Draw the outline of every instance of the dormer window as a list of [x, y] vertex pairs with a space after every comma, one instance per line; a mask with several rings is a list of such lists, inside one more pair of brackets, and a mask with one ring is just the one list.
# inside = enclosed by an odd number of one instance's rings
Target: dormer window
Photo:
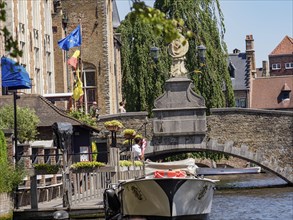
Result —
[[272, 64], [272, 70], [277, 70], [281, 69], [281, 64], [279, 63], [277, 64]]
[[283, 86], [282, 90], [281, 91], [280, 97], [282, 101], [287, 100], [291, 99], [290, 98], [290, 94], [291, 90], [289, 86], [288, 86], [286, 82]]
[[229, 73], [231, 78], [235, 78], [235, 69], [236, 69], [234, 65], [233, 66], [232, 62], [230, 62], [228, 68]]
[[285, 69], [293, 69], [293, 62], [289, 63], [285, 63]]

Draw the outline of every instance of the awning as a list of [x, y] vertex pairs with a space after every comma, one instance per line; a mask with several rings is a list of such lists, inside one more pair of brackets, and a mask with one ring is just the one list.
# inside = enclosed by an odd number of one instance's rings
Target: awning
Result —
[[1, 58], [2, 79], [2, 87], [6, 87], [10, 90], [23, 89], [30, 89], [31, 87], [31, 81], [29, 77], [29, 75], [26, 70], [22, 65], [17, 65], [16, 62], [8, 58], [4, 57]]

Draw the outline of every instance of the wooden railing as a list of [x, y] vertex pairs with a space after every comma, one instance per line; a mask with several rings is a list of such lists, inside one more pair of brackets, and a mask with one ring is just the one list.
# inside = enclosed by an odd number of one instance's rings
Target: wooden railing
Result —
[[[92, 170], [75, 170], [69, 169], [68, 179], [70, 183], [68, 191], [68, 206], [77, 205], [82, 202], [93, 199], [102, 200], [104, 190], [111, 184], [117, 184], [122, 181], [129, 179], [133, 179], [144, 175], [144, 166], [134, 166], [134, 162], [132, 160], [133, 166], [125, 167], [119, 167], [120, 156], [120, 152], [118, 148], [110, 148], [110, 163], [103, 167]], [[51, 196], [42, 196], [42, 194], [47, 195], [51, 195], [53, 191], [56, 191], [54, 188], [58, 187], [57, 191], [58, 193], [54, 193], [55, 196], [64, 197], [63, 193], [64, 193], [62, 180], [64, 180], [64, 172], [60, 172], [59, 174], [47, 175], [45, 174], [41, 175], [37, 175], [32, 168], [31, 176], [25, 179], [26, 185], [19, 187], [19, 206], [30, 205], [34, 209], [38, 208], [38, 203], [41, 202], [48, 201], [55, 198]], [[46, 184], [46, 182], [51, 182], [51, 184]], [[130, 158], [134, 158], [133, 157], [130, 153]], [[27, 197], [29, 192], [30, 199]]]

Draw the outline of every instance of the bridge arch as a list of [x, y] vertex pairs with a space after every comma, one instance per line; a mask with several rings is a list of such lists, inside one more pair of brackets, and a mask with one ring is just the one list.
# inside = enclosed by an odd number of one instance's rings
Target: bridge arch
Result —
[[161, 158], [163, 156], [170, 155], [176, 153], [183, 153], [192, 152], [207, 151], [207, 150], [211, 152], [222, 153], [235, 157], [251, 162], [269, 171], [279, 177], [285, 181], [289, 184], [292, 185], [293, 180], [292, 175], [292, 166], [287, 166], [284, 168], [280, 167], [277, 160], [271, 159], [273, 158], [261, 151], [254, 152], [249, 150], [248, 146], [243, 144], [240, 148], [234, 145], [234, 141], [229, 141], [223, 144], [219, 144], [217, 140], [211, 140], [205, 144], [206, 147], [179, 148], [175, 147], [176, 148], [166, 148], [163, 150], [157, 151], [154, 153], [147, 152], [145, 156], [146, 158], [155, 159]]
[[129, 112], [121, 114], [102, 116], [99, 121], [100, 128], [102, 128], [104, 121], [116, 119], [121, 120], [126, 128], [133, 128], [147, 138], [148, 144], [145, 154], [149, 157], [154, 157], [161, 154], [185, 152], [206, 151], [206, 150], [225, 153], [254, 163], [270, 171], [286, 181], [293, 186], [293, 137], [292, 133], [293, 129], [293, 112], [285, 111], [264, 110], [254, 109], [224, 108], [226, 109], [211, 109], [211, 115], [207, 116], [207, 130], [204, 138], [200, 137], [192, 137], [185, 135], [175, 136], [171, 134], [160, 138], [168, 140], [163, 143], [153, 141], [159, 137], [154, 136], [153, 129], [153, 119], [147, 117], [147, 112]]

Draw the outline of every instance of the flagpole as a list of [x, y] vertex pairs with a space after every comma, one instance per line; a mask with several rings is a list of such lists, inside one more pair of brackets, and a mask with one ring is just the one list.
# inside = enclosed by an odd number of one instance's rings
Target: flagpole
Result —
[[[85, 83], [87, 83], [86, 80], [86, 75], [84, 71], [83, 70], [82, 52], [82, 49], [80, 44], [80, 58], [81, 62], [80, 63], [81, 74], [80, 76], [82, 80], [82, 76], [83, 74], [84, 84], [83, 82], [84, 92], [84, 100], [85, 110], [85, 114], [88, 114], [88, 107], [86, 88], [85, 88], [87, 84]], [[80, 26], [81, 36], [82, 34], [82, 27], [81, 18], [79, 20]]]

